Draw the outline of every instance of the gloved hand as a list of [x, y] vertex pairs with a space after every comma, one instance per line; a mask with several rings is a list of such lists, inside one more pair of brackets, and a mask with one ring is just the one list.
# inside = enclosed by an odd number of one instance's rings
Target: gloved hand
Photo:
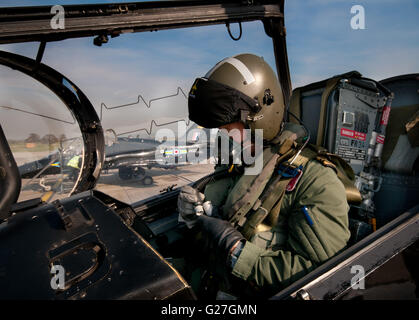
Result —
[[227, 262], [230, 254], [233, 247], [237, 242], [245, 240], [244, 236], [231, 225], [228, 221], [216, 218], [209, 217], [204, 215], [200, 215], [196, 220], [196, 224], [197, 228], [201, 229], [208, 239], [210, 243], [210, 247], [206, 249], [216, 249], [216, 254], [218, 255]]
[[203, 211], [202, 203], [205, 198], [205, 195], [201, 193], [196, 189], [190, 186], [186, 186], [182, 188], [178, 197], [178, 208], [179, 216], [178, 221], [185, 222], [188, 228], [192, 228], [195, 224], [197, 216], [197, 214], [202, 214], [204, 210]]

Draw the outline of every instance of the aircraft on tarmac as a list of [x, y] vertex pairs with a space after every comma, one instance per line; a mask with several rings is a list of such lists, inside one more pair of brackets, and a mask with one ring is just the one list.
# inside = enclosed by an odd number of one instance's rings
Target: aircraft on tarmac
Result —
[[[199, 152], [204, 151], [205, 160], [211, 157], [211, 145], [214, 141], [214, 137], [218, 129], [208, 129], [192, 124], [183, 137], [181, 137], [176, 141], [168, 143], [152, 139], [127, 137], [117, 137], [113, 129], [109, 129], [105, 131], [105, 157], [102, 170], [107, 171], [114, 169], [118, 169], [118, 176], [123, 180], [129, 180], [134, 179], [145, 185], [151, 185], [153, 181], [152, 177], [146, 174], [146, 168], [149, 169], [153, 168], [172, 169], [189, 164], [188, 157], [192, 157]], [[72, 172], [68, 164], [72, 157], [78, 156], [77, 152], [72, 152], [70, 148], [66, 148], [61, 146], [58, 151], [40, 159], [22, 164], [18, 167], [21, 178], [41, 178], [48, 175], [67, 174]], [[76, 143], [69, 143], [77, 145], [81, 144], [81, 140]], [[61, 165], [60, 159], [63, 159], [64, 165]], [[40, 185], [45, 188], [43, 180]], [[73, 181], [77, 178], [73, 176]]]

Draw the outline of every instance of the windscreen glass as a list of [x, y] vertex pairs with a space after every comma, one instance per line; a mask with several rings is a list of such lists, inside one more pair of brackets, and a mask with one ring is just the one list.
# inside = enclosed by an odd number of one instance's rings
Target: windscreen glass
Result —
[[[271, 37], [266, 36], [262, 22], [242, 23], [242, 35], [240, 41], [233, 41], [224, 25], [128, 34], [109, 39], [100, 46], [95, 46], [92, 38], [71, 39], [47, 44], [42, 62], [55, 69], [69, 78], [84, 92], [95, 108], [103, 127], [105, 135], [105, 161], [96, 188], [120, 200], [131, 204], [147, 198], [190, 183], [214, 171], [214, 162], [211, 146], [217, 134], [217, 129], [202, 129], [188, 118], [188, 93], [195, 79], [203, 76], [218, 62], [227, 57], [243, 53], [251, 53], [261, 56], [276, 70]], [[26, 127], [24, 133], [19, 131], [19, 149], [14, 148], [19, 152], [28, 148], [25, 141], [33, 134], [32, 138], [41, 139], [49, 133], [58, 138], [49, 144], [42, 144], [43, 150], [38, 143], [33, 151], [40, 152], [38, 158], [46, 157], [62, 148], [66, 151], [66, 158], [63, 163], [68, 164], [83, 148], [69, 141], [78, 136], [64, 128], [77, 128], [72, 117], [59, 116], [46, 105], [45, 98], [38, 93], [28, 101], [36, 101], [40, 109], [36, 112], [61, 119], [59, 121], [36, 116], [42, 122]], [[32, 57], [36, 56], [38, 43], [0, 45], [0, 49]], [[236, 37], [240, 34], [238, 24], [230, 24], [231, 33]], [[69, 146], [60, 146], [60, 137], [64, 137]], [[51, 176], [56, 182], [61, 173], [61, 169]], [[10, 126], [14, 127], [23, 122], [14, 120]], [[20, 84], [20, 90], [15, 90], [17, 96], [24, 90]], [[10, 86], [6, 73], [3, 82]], [[56, 126], [45, 126], [46, 120]], [[21, 114], [28, 119], [35, 115]], [[25, 163], [33, 160], [28, 158]], [[69, 169], [67, 164], [64, 169]]]
[[22, 181], [22, 186], [19, 201], [42, 197], [44, 201], [50, 201], [68, 196], [72, 191], [78, 179], [82, 163], [84, 147], [80, 130], [77, 122], [65, 104], [49, 89], [34, 79], [20, 72], [4, 66], [0, 66], [0, 123], [3, 129], [17, 164]]

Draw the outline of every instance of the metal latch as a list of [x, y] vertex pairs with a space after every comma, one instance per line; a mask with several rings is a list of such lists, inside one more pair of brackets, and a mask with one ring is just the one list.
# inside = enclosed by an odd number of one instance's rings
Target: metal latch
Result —
[[306, 290], [303, 289], [299, 290], [296, 294], [296, 298], [300, 300], [311, 300], [311, 298], [309, 294]]

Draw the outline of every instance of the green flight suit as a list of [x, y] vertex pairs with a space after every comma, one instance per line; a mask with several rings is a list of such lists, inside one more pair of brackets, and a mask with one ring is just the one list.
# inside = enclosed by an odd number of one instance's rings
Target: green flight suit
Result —
[[[255, 234], [250, 241], [247, 241], [232, 271], [233, 275], [270, 291], [280, 290], [309, 272], [344, 249], [350, 237], [350, 232], [348, 226], [348, 206], [344, 187], [332, 168], [325, 167], [316, 160], [310, 160], [305, 166], [301, 178], [293, 191], [286, 193], [281, 204], [278, 222], [271, 230]], [[231, 194], [231, 190], [241, 177], [227, 177], [211, 183], [206, 186], [205, 192], [206, 200], [211, 200], [214, 205], [221, 206], [226, 202]], [[312, 226], [301, 209], [305, 205], [312, 220]]]

